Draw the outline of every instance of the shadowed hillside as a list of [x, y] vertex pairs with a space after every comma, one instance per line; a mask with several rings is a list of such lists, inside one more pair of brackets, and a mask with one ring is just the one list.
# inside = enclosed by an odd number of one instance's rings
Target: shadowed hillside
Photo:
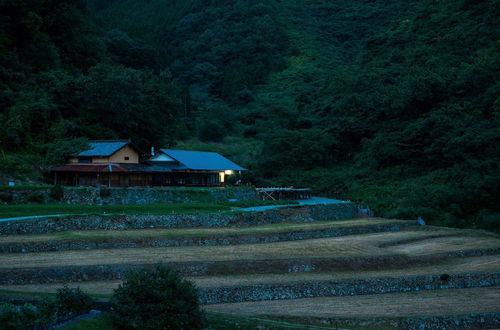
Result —
[[[152, 1], [137, 10], [132, 10], [139, 2], [111, 2], [105, 10], [96, 10], [97, 17], [107, 19], [106, 28], [118, 27], [166, 51], [172, 71], [191, 88], [197, 115], [196, 136], [205, 141], [223, 141], [226, 136], [236, 136], [253, 141], [261, 141], [264, 147], [260, 153], [252, 150], [253, 158], [246, 165], [254, 169], [248, 178], [261, 185], [282, 184], [310, 186], [320, 192], [364, 202], [387, 216], [415, 217], [421, 216], [432, 221], [457, 226], [478, 226], [493, 229], [498, 226], [498, 209], [496, 201], [499, 191], [498, 73], [499, 69], [498, 42], [499, 8], [491, 1], [320, 1], [285, 0], [256, 3], [247, 1], [230, 2], [192, 1], [181, 9], [177, 4], [165, 21], [162, 31], [153, 42], [151, 33], [141, 35], [140, 30], [157, 31], [160, 1]], [[270, 30], [282, 35], [278, 49], [266, 46], [265, 39]], [[254, 69], [248, 59], [261, 57], [266, 51], [272, 54], [275, 65], [263, 65], [257, 58]], [[235, 17], [235, 11], [258, 13], [259, 21], [250, 14]], [[255, 44], [251, 47], [231, 40], [232, 36]], [[258, 71], [257, 79], [251, 75]]]
[[61, 162], [65, 154], [81, 147], [86, 139], [130, 139], [146, 150], [152, 145], [221, 151], [250, 170], [243, 179], [256, 185], [284, 185], [307, 186], [324, 195], [360, 201], [386, 217], [422, 218], [432, 223], [494, 230], [499, 228], [500, 138], [499, 128], [499, 8], [494, 0], [425, 1], [263, 0], [121, 1], [79, 0], [41, 3], [33, 0], [21, 3], [1, 2], [0, 37], [0, 120], [6, 124], [0, 133], [1, 153], [0, 172], [24, 178], [35, 172], [42, 174], [52, 165]]

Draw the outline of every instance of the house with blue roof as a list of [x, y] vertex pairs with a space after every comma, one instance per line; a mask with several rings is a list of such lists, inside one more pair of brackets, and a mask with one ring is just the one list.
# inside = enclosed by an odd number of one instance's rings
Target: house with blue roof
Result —
[[69, 157], [67, 164], [51, 169], [51, 180], [54, 184], [74, 186], [138, 187], [167, 186], [220, 186], [226, 184], [228, 175], [247, 170], [216, 152], [189, 151], [185, 150], [161, 149], [155, 154], [152, 148], [152, 154], [143, 161], [139, 150], [129, 141], [90, 141], [88, 149]]

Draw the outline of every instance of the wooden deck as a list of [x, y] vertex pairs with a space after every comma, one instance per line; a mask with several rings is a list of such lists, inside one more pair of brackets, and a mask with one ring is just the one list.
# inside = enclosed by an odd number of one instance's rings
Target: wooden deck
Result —
[[284, 187], [271, 187], [267, 188], [256, 188], [260, 199], [263, 200], [302, 200], [311, 198], [311, 189], [307, 188], [303, 188], [299, 189], [300, 188]]

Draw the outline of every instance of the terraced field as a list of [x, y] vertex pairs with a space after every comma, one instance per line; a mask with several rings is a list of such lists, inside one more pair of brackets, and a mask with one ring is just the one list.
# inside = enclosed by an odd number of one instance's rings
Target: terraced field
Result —
[[399, 319], [390, 326], [400, 327], [403, 319], [415, 316], [429, 318], [445, 314], [452, 318], [472, 314], [484, 315], [484, 328], [500, 322], [500, 241], [498, 236], [486, 232], [419, 226], [413, 221], [392, 220], [376, 218], [357, 219], [217, 228], [199, 228], [153, 229], [113, 231], [82, 231], [60, 232], [37, 235], [22, 234], [0, 236], [0, 295], [27, 298], [53, 293], [63, 285], [80, 286], [83, 290], [100, 298], [108, 298], [119, 284], [125, 273], [131, 269], [161, 263], [176, 268], [196, 283], [200, 290], [200, 298], [208, 311], [256, 317], [291, 319], [300, 322], [325, 324], [337, 319], [354, 321], [359, 318], [384, 319]]

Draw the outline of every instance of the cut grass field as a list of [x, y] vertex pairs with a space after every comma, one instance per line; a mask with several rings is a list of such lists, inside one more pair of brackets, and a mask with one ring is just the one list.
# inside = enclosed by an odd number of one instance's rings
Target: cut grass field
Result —
[[[407, 230], [400, 232], [389, 232], [328, 238], [270, 243], [236, 245], [232, 246], [206, 246], [200, 247], [194, 246], [178, 247], [92, 250], [50, 252], [0, 255], [0, 269], [30, 268], [73, 265], [78, 266], [122, 264], [126, 265], [177, 262], [188, 262], [246, 260], [270, 260], [296, 258], [344, 258], [399, 255], [404, 256], [427, 256], [451, 252], [500, 247], [500, 240], [496, 237], [453, 236], [436, 238], [429, 238], [430, 232], [419, 230]], [[380, 243], [397, 242], [403, 239], [417, 239], [421, 240], [408, 244], [402, 244], [390, 246], [383, 248], [379, 247]], [[434, 230], [432, 236], [442, 232]], [[443, 230], [443, 235], [450, 232]]]
[[[469, 250], [500, 249], [500, 236], [481, 231], [415, 226], [400, 231], [369, 233], [337, 237], [266, 243], [217, 246], [187, 246], [179, 247], [106, 249], [29, 253], [0, 253], [0, 272], [4, 274], [37, 272], [46, 268], [53, 268], [56, 273], [59, 267], [78, 266], [67, 272], [80, 272], [79, 266], [124, 265], [152, 265], [158, 263], [188, 263], [196, 266], [206, 264], [223, 267], [218, 271], [208, 272], [211, 276], [187, 276], [200, 288], [221, 290], [258, 285], [274, 285], [278, 287], [301, 284], [307, 285], [335, 280], [344, 283], [360, 280], [388, 281], [387, 278], [412, 279], [417, 276], [449, 274], [456, 277], [500, 272], [500, 254], [465, 257], [460, 254]], [[389, 318], [500, 312], [500, 287], [483, 288], [454, 290], [443, 288], [433, 291], [318, 298], [279, 300], [209, 305], [205, 307], [215, 329], [253, 329], [257, 327], [275, 329], [323, 329], [322, 319]], [[375, 218], [300, 223], [287, 223], [229, 228], [153, 229], [117, 231], [76, 231], [37, 235], [17, 235], [0, 237], [1, 244], [57, 241], [62, 240], [105, 240], [138, 238], [240, 235], [250, 234], [255, 235], [371, 225], [409, 223], [404, 221]], [[122, 280], [95, 281], [90, 269], [89, 276], [73, 278], [71, 283], [66, 277], [52, 277], [48, 283], [0, 285], [0, 296], [25, 299], [41, 298], [53, 295], [63, 286], [78, 287], [100, 301], [109, 299]], [[105, 319], [83, 320], [78, 329], [90, 328], [95, 325], [101, 330], [110, 325]], [[315, 266], [311, 269], [299, 268], [297, 273], [291, 272], [289, 267], [310, 263]], [[350, 266], [357, 263], [362, 264], [362, 272]], [[327, 262], [337, 263], [341, 266], [326, 267]], [[259, 265], [255, 273], [249, 265]], [[243, 267], [243, 273], [232, 267]], [[277, 266], [284, 261], [285, 267]], [[316, 325], [306, 325], [309, 321]], [[486, 253], [499, 253], [491, 250]]]
[[277, 233], [297, 231], [319, 230], [329, 228], [390, 224], [409, 223], [405, 220], [389, 220], [380, 218], [372, 219], [362, 218], [358, 219], [327, 221], [321, 221], [306, 223], [283, 223], [242, 227], [202, 228], [151, 229], [129, 230], [114, 230], [72, 231], [38, 235], [29, 234], [25, 235], [14, 235], [0, 236], [0, 243], [19, 243], [49, 241], [74, 240], [101, 239], [151, 238], [156, 237], [172, 237], [209, 236], [234, 235]]
[[235, 208], [242, 208], [258, 206], [294, 204], [298, 204], [298, 201], [262, 201], [242, 201], [218, 203], [163, 203], [139, 205], [80, 205], [58, 204], [26, 204], [0, 205], [0, 219], [7, 218], [18, 217], [52, 215], [105, 215], [128, 214], [154, 214], [152, 215], [179, 213], [184, 214], [193, 214], [230, 211]]
[[271, 315], [313, 317], [343, 317], [350, 318], [373, 317], [394, 317], [440, 315], [458, 315], [463, 314], [496, 312], [500, 311], [500, 287], [491, 287], [490, 288], [456, 289], [417, 292], [413, 293], [396, 293], [361, 296], [352, 296], [271, 301], [236, 303], [209, 305], [204, 307], [206, 311], [243, 315]]
[[[488, 272], [500, 272], [500, 255], [493, 256], [462, 258], [451, 259], [444, 263], [425, 266], [406, 267], [399, 269], [366, 271], [360, 272], [356, 271], [338, 271], [331, 273], [297, 273], [275, 274], [255, 274], [228, 276], [214, 276], [186, 277], [200, 287], [206, 288], [213, 287], [225, 287], [264, 284], [323, 281], [349, 279], [361, 279], [410, 276], [450, 274]], [[97, 298], [109, 298], [122, 281], [97, 281], [91, 282], [57, 283], [19, 285], [0, 285], [0, 294], [14, 296], [27, 296], [53, 294], [64, 285], [71, 287], [80, 287], [83, 291], [92, 295]]]
[[[207, 315], [208, 329], [227, 330], [242, 330], [267, 329], [280, 330], [284, 329], [291, 330], [312, 330], [325, 329], [325, 327], [306, 325], [305, 324], [293, 321], [275, 320], [267, 318], [245, 317], [226, 314], [209, 312]], [[64, 330], [118, 330], [114, 326], [111, 318], [107, 313], [103, 313], [94, 317], [78, 321], [62, 328]]]

